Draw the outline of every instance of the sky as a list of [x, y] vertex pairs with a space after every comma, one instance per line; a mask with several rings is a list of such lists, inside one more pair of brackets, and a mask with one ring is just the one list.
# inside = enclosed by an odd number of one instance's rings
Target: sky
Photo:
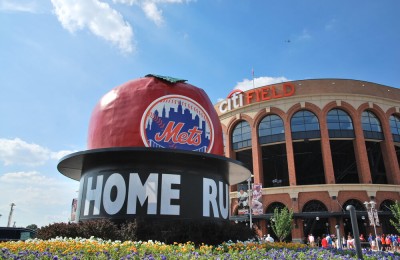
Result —
[[21, 228], [34, 223], [40, 227], [53, 223], [69, 221], [71, 202], [78, 195], [79, 183], [57, 172], [57, 162], [65, 155], [86, 149], [88, 127], [92, 110], [101, 97], [113, 88], [133, 79], [139, 78], [151, 73], [185, 79], [191, 84], [205, 90], [213, 104], [224, 98], [235, 88], [248, 89], [254, 83], [256, 87], [283, 81], [324, 78], [341, 78], [367, 81], [400, 88], [400, 24], [398, 16], [400, 1], [396, 0], [325, 0], [186, 0], [0, 0], [0, 226], [7, 226], [11, 203], [15, 204], [11, 224]]

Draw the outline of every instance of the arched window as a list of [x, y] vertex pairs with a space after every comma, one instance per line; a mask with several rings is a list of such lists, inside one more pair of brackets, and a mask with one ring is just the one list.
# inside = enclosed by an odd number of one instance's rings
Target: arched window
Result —
[[328, 112], [327, 117], [327, 124], [330, 138], [354, 138], [355, 136], [353, 128], [353, 125], [351, 117], [344, 111], [340, 109], [333, 109]]
[[326, 206], [320, 201], [316, 200], [312, 200], [308, 202], [303, 206], [303, 208], [302, 212], [323, 212], [328, 211]]
[[391, 206], [396, 205], [395, 201], [387, 199], [383, 201], [382, 201], [378, 209], [379, 223], [382, 228], [382, 231], [386, 234], [391, 234], [397, 233], [397, 231], [395, 227], [391, 224], [391, 220], [397, 223], [397, 221], [395, 217], [391, 213]]
[[269, 116], [264, 117], [260, 123], [258, 128], [259, 140], [260, 144], [264, 144], [271, 143], [280, 142], [285, 140], [284, 131], [284, 126], [283, 121], [279, 116], [275, 115], [267, 115]]
[[342, 211], [343, 210], [345, 213], [346, 211], [347, 206], [351, 205], [354, 206], [355, 210], [358, 211], [366, 211], [365, 205], [358, 200], [354, 199], [349, 199], [351, 200], [347, 200], [343, 205]]
[[248, 147], [251, 147], [251, 129], [249, 123], [245, 121], [242, 121], [236, 125], [233, 131], [232, 136], [232, 140], [233, 150], [237, 150]]
[[277, 208], [280, 210], [284, 209], [286, 207], [283, 203], [279, 202], [275, 202], [271, 203], [267, 208], [266, 211], [267, 215], [269, 213], [274, 213], [276, 207]]
[[321, 201], [317, 200], [311, 200], [304, 205], [302, 211], [304, 213], [308, 212], [309, 217], [307, 217], [303, 218], [303, 229], [304, 235], [306, 238], [309, 234], [313, 234], [315, 237], [322, 236], [322, 234], [327, 234], [328, 225], [327, 227], [325, 223], [328, 223], [328, 218], [323, 216], [325, 211], [326, 213], [328, 210], [327, 208]]
[[391, 206], [395, 205], [395, 202], [392, 200], [387, 199], [383, 201], [382, 201], [381, 205], [380, 203], [379, 211], [384, 211], [388, 212], [391, 211]]
[[373, 139], [384, 140], [380, 121], [374, 113], [370, 111], [367, 110], [362, 113], [362, 126], [364, 133], [364, 137], [367, 139]]
[[391, 115], [389, 119], [390, 127], [394, 142], [400, 142], [400, 120], [398, 116], [392, 115]]
[[320, 136], [319, 123], [318, 119], [315, 114], [309, 111], [305, 110], [301, 110], [294, 114], [291, 120], [292, 139], [302, 139], [319, 138]]

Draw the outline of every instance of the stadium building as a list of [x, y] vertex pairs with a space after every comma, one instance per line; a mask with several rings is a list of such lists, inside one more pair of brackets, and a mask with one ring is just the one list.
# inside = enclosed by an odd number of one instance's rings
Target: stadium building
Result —
[[[400, 138], [400, 90], [395, 88], [358, 80], [336, 79], [312, 79], [287, 82], [255, 88], [245, 91], [232, 91], [225, 100], [218, 102], [215, 106], [223, 129], [226, 156], [243, 162], [254, 173], [250, 183], [262, 186], [261, 209], [251, 215], [252, 223], [257, 224], [265, 234], [274, 234], [270, 226], [274, 209], [286, 207], [294, 210], [294, 227], [291, 234], [292, 241], [302, 242], [311, 232], [316, 238], [327, 233], [336, 234], [335, 226], [338, 225], [342, 235], [352, 233], [349, 213], [345, 208], [352, 204], [356, 210], [360, 234], [374, 234], [374, 227], [370, 225], [375, 221], [377, 234], [397, 233], [388, 220], [392, 217], [389, 207], [400, 199], [400, 172], [399, 168]], [[239, 187], [244, 187], [248, 182], [231, 186], [231, 220], [248, 224], [250, 219], [249, 214], [240, 209], [238, 202]], [[380, 219], [369, 220], [368, 209], [373, 204], [363, 204], [373, 202]]]

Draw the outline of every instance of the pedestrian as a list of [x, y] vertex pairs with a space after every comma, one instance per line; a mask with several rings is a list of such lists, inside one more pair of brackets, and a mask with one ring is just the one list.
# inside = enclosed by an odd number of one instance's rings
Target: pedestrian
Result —
[[354, 238], [350, 235], [348, 235], [347, 242], [347, 247], [348, 249], [353, 248], [354, 248]]
[[370, 245], [371, 250], [374, 250], [376, 245], [375, 246], [374, 236], [370, 233], [368, 237], [368, 241]]
[[321, 244], [322, 248], [326, 248], [324, 249], [328, 248], [328, 242], [324, 233], [322, 237]]
[[342, 240], [342, 247], [345, 248], [347, 247], [347, 241], [345, 237], [345, 235], [343, 235]]
[[326, 238], [328, 245], [329, 248], [332, 248], [333, 246], [333, 242], [332, 238], [328, 233], [326, 237]]
[[382, 251], [386, 251], [386, 241], [385, 236], [383, 233], [381, 236], [381, 243], [382, 247], [381, 245]]
[[313, 235], [311, 233], [308, 237], [308, 242], [311, 247], [314, 247], [315, 245], [315, 239]]

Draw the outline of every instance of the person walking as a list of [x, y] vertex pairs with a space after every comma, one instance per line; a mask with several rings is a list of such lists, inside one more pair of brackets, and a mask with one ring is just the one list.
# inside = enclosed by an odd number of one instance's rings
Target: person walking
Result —
[[308, 242], [311, 247], [315, 247], [315, 239], [313, 235], [311, 233], [308, 237]]

